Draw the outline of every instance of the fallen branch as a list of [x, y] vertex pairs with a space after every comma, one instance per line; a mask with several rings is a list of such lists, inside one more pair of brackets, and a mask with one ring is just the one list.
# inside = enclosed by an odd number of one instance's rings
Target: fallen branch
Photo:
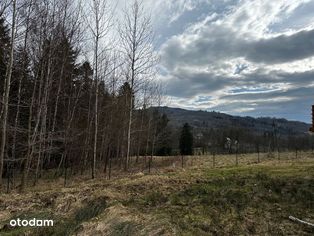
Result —
[[292, 216], [289, 216], [289, 219], [293, 221], [308, 225], [309, 226], [310, 226], [314, 227], [314, 224], [312, 223], [311, 223], [304, 221]]

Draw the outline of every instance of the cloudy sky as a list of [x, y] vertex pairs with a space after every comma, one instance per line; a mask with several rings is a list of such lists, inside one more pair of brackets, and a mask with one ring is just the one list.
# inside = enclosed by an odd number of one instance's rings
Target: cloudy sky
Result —
[[160, 72], [159, 77], [164, 81], [167, 95], [171, 97], [169, 106], [191, 109], [214, 110], [235, 115], [282, 117], [289, 119], [304, 121], [310, 123], [310, 108], [314, 101], [314, 0], [147, 0], [143, 1], [151, 9], [156, 32], [156, 45], [161, 56]]

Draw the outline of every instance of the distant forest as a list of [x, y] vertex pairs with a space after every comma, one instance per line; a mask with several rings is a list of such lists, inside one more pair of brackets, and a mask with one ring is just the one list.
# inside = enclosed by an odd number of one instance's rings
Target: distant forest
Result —
[[255, 153], [260, 152], [269, 153], [302, 150], [314, 150], [314, 137], [309, 134], [310, 124], [296, 121], [290, 121], [283, 119], [264, 117], [258, 118], [234, 116], [218, 112], [196, 111], [186, 110], [178, 108], [163, 107], [153, 108], [160, 113], [165, 114], [168, 120], [168, 133], [172, 135], [172, 142], [167, 142], [172, 144], [172, 148], [173, 153], [178, 153], [178, 142], [176, 137], [180, 137], [181, 128], [186, 122], [191, 125], [194, 138], [194, 154], [206, 154], [214, 152], [219, 153], [235, 153], [236, 151], [240, 153]]

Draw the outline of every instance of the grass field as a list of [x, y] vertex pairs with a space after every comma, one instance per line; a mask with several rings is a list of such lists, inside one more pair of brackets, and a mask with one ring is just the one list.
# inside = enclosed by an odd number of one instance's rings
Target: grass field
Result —
[[[140, 170], [133, 169], [133, 173], [126, 176], [117, 176], [111, 180], [100, 178], [93, 180], [82, 180], [85, 178], [73, 178], [67, 187], [62, 187], [62, 180], [55, 182], [44, 180], [36, 187], [30, 188], [23, 194], [14, 193], [0, 195], [0, 235], [182, 235], [314, 235], [314, 228], [289, 220], [289, 215], [314, 223], [314, 155], [310, 153], [299, 153], [296, 159], [295, 153], [286, 153], [280, 155], [280, 160], [262, 155], [261, 162], [257, 163], [257, 154], [245, 155], [240, 155], [236, 167], [234, 155], [215, 156], [215, 169], [212, 156], [192, 157], [184, 159], [184, 168], [181, 168], [181, 159], [170, 160], [166, 158], [160, 159], [154, 158], [152, 175]], [[55, 226], [50, 228], [10, 228], [7, 222], [18, 217], [22, 219], [41, 218], [55, 219]]]

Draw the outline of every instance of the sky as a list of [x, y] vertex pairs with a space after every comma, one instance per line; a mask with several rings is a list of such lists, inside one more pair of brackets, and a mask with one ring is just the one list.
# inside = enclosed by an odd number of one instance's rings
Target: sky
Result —
[[[159, 53], [161, 58], [158, 77], [164, 82], [165, 93], [169, 98], [167, 106], [196, 110], [218, 111], [234, 115], [261, 117], [261, 116], [287, 118], [285, 119], [311, 122], [311, 106], [314, 102], [314, 0], [142, 0], [151, 13], [156, 36], [155, 46]], [[123, 0], [119, 0], [118, 7], [124, 6]]]

